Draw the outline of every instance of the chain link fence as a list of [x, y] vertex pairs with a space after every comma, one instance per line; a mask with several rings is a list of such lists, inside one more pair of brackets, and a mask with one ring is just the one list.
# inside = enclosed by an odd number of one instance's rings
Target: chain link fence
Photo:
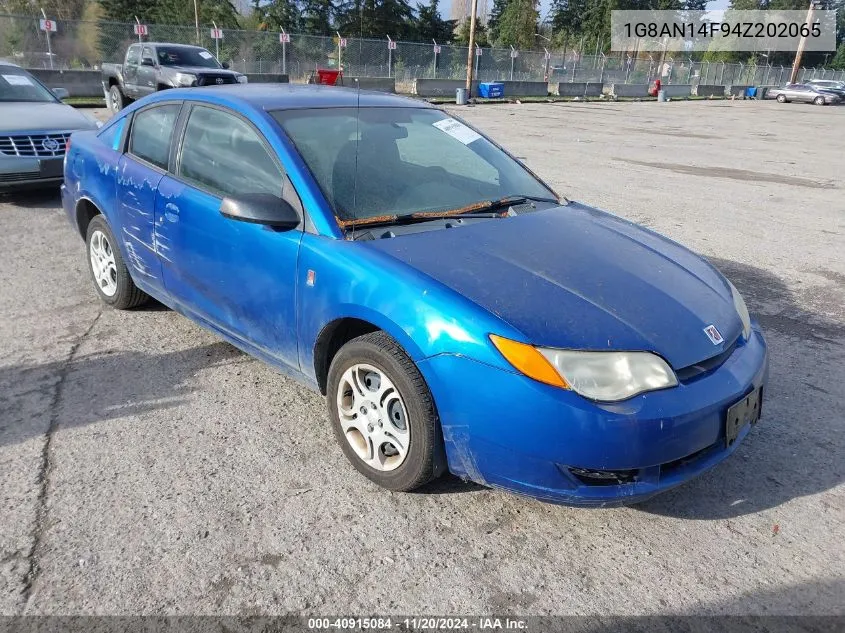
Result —
[[[466, 75], [467, 47], [396, 41], [391, 49], [389, 39], [382, 40], [290, 34], [284, 39], [279, 32], [221, 29], [222, 39], [212, 38], [212, 26], [147, 25], [147, 35], [137, 36], [134, 24], [99, 21], [55, 21], [56, 30], [49, 34], [41, 29], [39, 17], [0, 15], [0, 56], [26, 67], [65, 69], [96, 69], [104, 62], [122, 62], [127, 46], [141, 40], [201, 45], [215, 53], [219, 60], [228, 62], [233, 69], [247, 73], [280, 73], [290, 75], [291, 81], [305, 81], [316, 68], [343, 68], [345, 76], [395, 77], [399, 91], [408, 91], [416, 78], [463, 79]], [[536, 51], [495, 48], [477, 48], [473, 57], [476, 78], [481, 81], [507, 80], [565, 82], [644, 83], [658, 76], [666, 83], [682, 84], [761, 85], [785, 83], [789, 77], [790, 67], [695, 61], [691, 59], [630, 58], [622, 54], [581, 55], [578, 51]], [[797, 80], [822, 79], [845, 80], [845, 72], [819, 68], [802, 68]]]

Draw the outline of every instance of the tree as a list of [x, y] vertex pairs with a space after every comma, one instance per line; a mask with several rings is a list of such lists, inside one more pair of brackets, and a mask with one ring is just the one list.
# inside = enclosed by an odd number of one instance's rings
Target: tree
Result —
[[258, 22], [252, 27], [258, 30], [269, 30], [278, 31], [283, 29], [290, 32], [296, 32], [302, 29], [301, 11], [297, 0], [272, 0], [264, 5], [258, 0], [253, 0], [253, 12], [250, 18], [250, 22]]
[[496, 43], [503, 46], [512, 46], [518, 49], [529, 49], [533, 48], [537, 31], [537, 23], [539, 15], [536, 7], [535, 0], [509, 0], [498, 24], [498, 36]]
[[[469, 46], [470, 19], [466, 18], [459, 26], [454, 38], [454, 42], [459, 45], [465, 46]], [[488, 34], [484, 25], [477, 21], [475, 35], [475, 45], [485, 47], [489, 46]]]
[[421, 41], [427, 41], [434, 40], [440, 43], [450, 41], [453, 37], [456, 21], [452, 20], [445, 20], [440, 16], [439, 7], [439, 0], [430, 0], [429, 5], [418, 5], [417, 12], [417, 17], [415, 23], [415, 35]]
[[332, 27], [336, 12], [336, 8], [333, 0], [304, 0], [302, 7], [302, 25], [304, 33], [315, 35], [330, 35], [333, 31]]
[[[151, 19], [153, 23], [169, 25], [189, 25], [194, 24], [194, 3], [183, 0], [157, 0], [152, 3], [147, 3], [153, 7]], [[197, 11], [200, 24], [206, 24], [216, 23], [218, 27], [235, 29], [239, 27], [237, 10], [230, 0], [197, 0]], [[135, 21], [130, 15], [127, 21]]]
[[499, 24], [502, 16], [508, 4], [508, 0], [493, 0], [493, 5], [487, 21], [487, 27], [489, 39], [492, 43], [496, 43], [499, 37]]
[[829, 64], [831, 68], [841, 70], [845, 70], [845, 41], [839, 45], [839, 46], [835, 55]]
[[366, 37], [382, 39], [389, 35], [392, 39], [412, 39], [417, 26], [413, 9], [407, 0], [353, 0], [346, 5], [339, 7], [337, 14], [337, 22], [338, 28], [341, 32], [355, 34], [361, 37]]

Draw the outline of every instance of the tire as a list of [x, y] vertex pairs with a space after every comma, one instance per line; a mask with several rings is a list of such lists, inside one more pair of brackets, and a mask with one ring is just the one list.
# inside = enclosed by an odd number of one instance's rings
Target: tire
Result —
[[[342, 347], [332, 360], [327, 379], [327, 402], [329, 414], [336, 438], [347, 458], [358, 471], [380, 486], [395, 491], [411, 491], [440, 476], [446, 469], [446, 461], [440, 425], [432, 396], [418, 368], [393, 338], [383, 331], [376, 331], [351, 340]], [[350, 380], [359, 377], [357, 393]], [[368, 428], [367, 434], [359, 430]]]
[[90, 222], [87, 230], [86, 243], [88, 265], [92, 280], [99, 296], [102, 301], [113, 308], [123, 310], [140, 306], [149, 300], [149, 296], [135, 285], [123, 260], [115, 238], [106, 221], [102, 215], [97, 215]]
[[787, 101], [785, 95], [781, 94], [776, 97], [776, 98], [779, 103], [786, 103]]
[[127, 101], [120, 89], [118, 85], [112, 85], [109, 90], [109, 101], [108, 105], [111, 112], [115, 114], [124, 108]]
[[814, 99], [813, 103], [816, 105], [823, 106], [825, 105], [825, 99], [821, 96], [819, 96]]

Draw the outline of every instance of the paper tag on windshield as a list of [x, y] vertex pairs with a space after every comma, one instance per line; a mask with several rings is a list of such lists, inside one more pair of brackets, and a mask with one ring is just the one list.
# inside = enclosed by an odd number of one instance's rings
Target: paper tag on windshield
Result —
[[9, 75], [3, 74], [2, 76], [9, 85], [28, 86], [33, 85], [32, 81], [27, 77], [22, 75]]
[[467, 145], [481, 138], [481, 136], [470, 128], [455, 119], [443, 119], [433, 123], [433, 126], [439, 129], [464, 144]]
[[206, 51], [200, 51], [199, 54], [202, 58], [206, 59], [210, 59], [214, 56], [212, 54]]

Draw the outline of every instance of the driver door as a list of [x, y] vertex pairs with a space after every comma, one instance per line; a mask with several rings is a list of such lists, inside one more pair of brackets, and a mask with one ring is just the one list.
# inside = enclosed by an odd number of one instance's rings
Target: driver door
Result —
[[149, 46], [144, 46], [141, 55], [141, 62], [137, 70], [137, 83], [138, 97], [145, 96], [156, 91], [157, 83], [157, 70], [156, 66], [157, 62], [154, 49]]
[[292, 230], [281, 230], [224, 217], [218, 210], [224, 197], [236, 199], [254, 194], [272, 194], [291, 203], [303, 217], [301, 204], [272, 149], [257, 129], [242, 117], [222, 108], [194, 104], [189, 111], [173, 174], [166, 175], [159, 184], [155, 215], [156, 237], [162, 264], [164, 286], [169, 295], [181, 308], [230, 337], [242, 341], [262, 355], [298, 369], [295, 300], [298, 256], [303, 224]]

